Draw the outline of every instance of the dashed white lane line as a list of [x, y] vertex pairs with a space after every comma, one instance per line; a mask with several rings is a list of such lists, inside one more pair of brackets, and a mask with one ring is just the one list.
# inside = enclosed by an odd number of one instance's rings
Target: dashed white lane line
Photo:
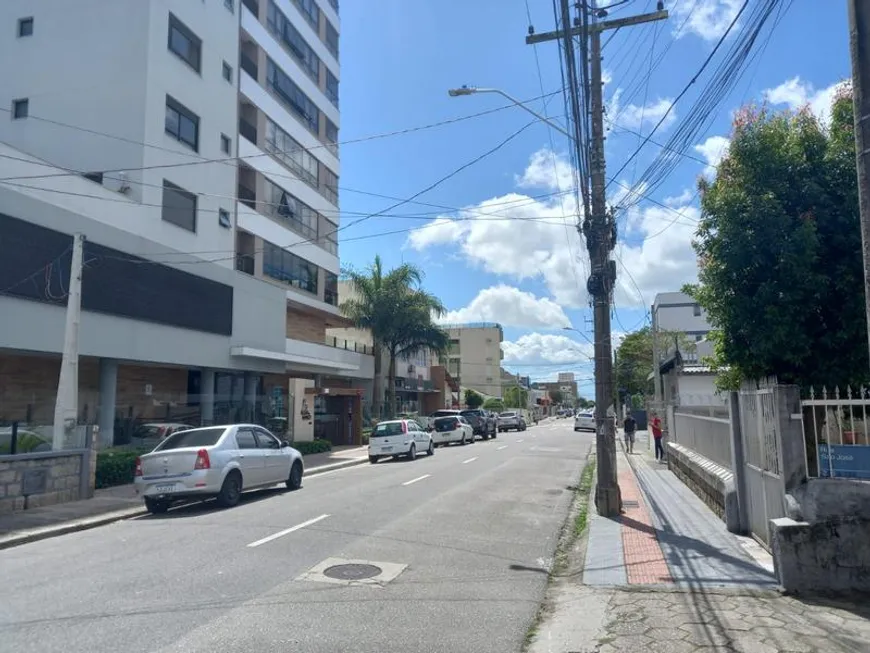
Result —
[[426, 474], [421, 476], [403, 483], [402, 484], [403, 486], [407, 486], [417, 482], [425, 479], [431, 476], [430, 474]]
[[509, 446], [507, 445], [503, 445], [498, 447], [497, 446], [497, 450], [502, 450], [507, 448]]
[[522, 443], [523, 441], [523, 439], [519, 439], [515, 442], [518, 443]]
[[463, 461], [462, 462], [461, 464], [467, 464], [472, 462], [478, 459], [478, 457], [473, 457]]
[[301, 523], [258, 540], [247, 545], [250, 548], [254, 548], [262, 545], [301, 529], [308, 527], [330, 516], [327, 513], [320, 516]]

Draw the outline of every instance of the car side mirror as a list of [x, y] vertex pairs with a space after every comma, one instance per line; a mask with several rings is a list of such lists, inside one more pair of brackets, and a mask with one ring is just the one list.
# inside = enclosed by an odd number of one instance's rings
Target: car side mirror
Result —
[[285, 440], [282, 440], [281, 443], [281, 448], [288, 448], [291, 446], [289, 441]]

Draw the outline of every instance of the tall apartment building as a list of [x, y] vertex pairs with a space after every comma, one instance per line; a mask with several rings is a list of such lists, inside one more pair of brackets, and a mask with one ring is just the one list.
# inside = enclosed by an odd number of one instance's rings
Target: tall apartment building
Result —
[[[652, 328], [655, 333], [667, 332], [672, 333], [682, 333], [697, 343], [693, 352], [681, 352], [687, 361], [696, 362], [702, 357], [712, 355], [712, 346], [705, 340], [712, 328], [707, 319], [706, 312], [694, 299], [682, 292], [666, 292], [656, 294], [651, 310], [652, 320]], [[672, 342], [664, 342], [659, 345], [661, 359], [674, 348]]]
[[102, 433], [111, 433], [116, 419], [182, 416], [207, 422], [233, 417], [236, 405], [254, 403], [286, 420], [298, 439], [321, 435], [347, 442], [361, 402], [351, 380], [372, 377], [372, 357], [364, 350], [332, 346], [325, 329], [346, 324], [337, 306], [338, 245], [339, 16], [337, 0], [5, 0], [0, 5], [0, 60], [9, 63], [0, 72], [0, 178], [0, 288], [10, 289], [0, 295], [0, 421], [44, 422], [51, 414], [59, 367], [72, 237], [78, 231], [86, 236], [80, 340], [80, 421], [99, 419]]
[[557, 381], [561, 383], [572, 383], [575, 379], [575, 374], [572, 372], [559, 372], [557, 377]]
[[500, 397], [502, 392], [501, 363], [503, 356], [501, 345], [503, 338], [503, 330], [500, 324], [484, 322], [443, 326], [450, 336], [450, 345], [446, 360], [447, 371], [457, 382], [462, 389], [470, 388], [487, 396]]

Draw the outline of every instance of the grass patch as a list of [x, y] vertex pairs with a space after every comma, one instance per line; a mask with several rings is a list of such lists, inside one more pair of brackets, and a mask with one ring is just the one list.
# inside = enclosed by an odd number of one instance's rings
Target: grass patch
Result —
[[588, 519], [588, 500], [592, 487], [595, 468], [595, 460], [594, 456], [590, 456], [587, 460], [586, 464], [582, 472], [579, 486], [576, 491], [576, 499], [579, 503], [578, 510], [574, 520], [573, 532], [574, 538], [579, 537], [587, 527]]

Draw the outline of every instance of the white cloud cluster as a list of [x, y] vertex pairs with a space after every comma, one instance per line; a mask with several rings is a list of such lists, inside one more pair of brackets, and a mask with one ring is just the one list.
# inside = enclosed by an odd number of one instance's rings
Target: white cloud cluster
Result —
[[497, 322], [507, 327], [559, 329], [570, 325], [570, 320], [560, 306], [550, 298], [539, 298], [531, 293], [503, 284], [481, 290], [477, 295], [466, 307], [447, 313], [437, 321], [446, 324], [477, 322]]
[[517, 365], [532, 366], [537, 365], [560, 364], [572, 364], [572, 368], [578, 364], [591, 364], [592, 353], [592, 344], [577, 341], [565, 335], [530, 333], [521, 336], [514, 341], [504, 341], [501, 346], [505, 356], [503, 362], [504, 366]]
[[705, 158], [708, 164], [703, 173], [707, 178], [711, 179], [715, 176], [717, 167], [727, 153], [730, 143], [730, 139], [722, 136], [711, 136], [702, 143], [694, 146], [695, 151]]
[[617, 89], [608, 101], [606, 113], [610, 124], [618, 128], [633, 130], [641, 130], [645, 132], [654, 127], [666, 116], [659, 129], [663, 130], [672, 125], [677, 118], [676, 108], [670, 109], [674, 99], [668, 98], [660, 98], [643, 105], [638, 105], [630, 103], [625, 105], [621, 104], [622, 89]]
[[797, 76], [773, 88], [763, 91], [763, 97], [770, 103], [775, 105], [784, 104], [794, 110], [800, 109], [806, 106], [826, 125], [830, 117], [831, 104], [840, 85], [839, 82], [822, 89], [815, 89], [813, 85]]
[[707, 41], [716, 41], [724, 34], [740, 10], [743, 0], [695, 0], [695, 2], [678, 2], [669, 7], [675, 28], [675, 36], [679, 37], [688, 34], [694, 34]]
[[[545, 283], [556, 305], [577, 308], [587, 305], [586, 281], [588, 274], [588, 258], [584, 243], [573, 224], [577, 213], [576, 204], [570, 193], [571, 166], [566, 160], [554, 155], [548, 150], [542, 150], [531, 157], [528, 167], [517, 179], [518, 185], [553, 191], [552, 195], [535, 199], [517, 192], [493, 198], [463, 209], [454, 217], [442, 216], [412, 232], [407, 245], [419, 252], [437, 246], [456, 246], [460, 257], [470, 266], [517, 281], [540, 277]], [[696, 263], [691, 241], [699, 214], [698, 209], [686, 204], [691, 195], [674, 203], [672, 209], [654, 205], [632, 208], [615, 254], [619, 279], [616, 295], [617, 305], [648, 308], [657, 292], [680, 289], [682, 284], [696, 280]]]

